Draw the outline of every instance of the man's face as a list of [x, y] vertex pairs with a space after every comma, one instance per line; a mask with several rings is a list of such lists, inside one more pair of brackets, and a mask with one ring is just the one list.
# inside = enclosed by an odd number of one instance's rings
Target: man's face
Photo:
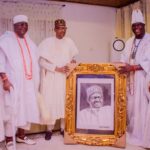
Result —
[[65, 36], [67, 28], [65, 27], [67, 26], [59, 25], [61, 26], [57, 26], [55, 27], [56, 37], [59, 39], [61, 39]]
[[25, 22], [21, 22], [14, 24], [14, 30], [17, 35], [21, 38], [23, 38], [26, 33], [28, 30], [28, 24]]
[[91, 107], [94, 108], [99, 108], [103, 106], [103, 94], [101, 93], [95, 92], [97, 93], [95, 93], [90, 96], [88, 101]]
[[135, 37], [140, 39], [144, 36], [145, 32], [145, 25], [142, 23], [136, 23], [132, 24], [132, 30], [135, 35]]

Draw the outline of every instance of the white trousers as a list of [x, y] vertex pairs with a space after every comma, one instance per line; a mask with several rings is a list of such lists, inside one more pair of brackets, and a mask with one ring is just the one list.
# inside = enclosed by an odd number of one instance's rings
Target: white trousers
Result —
[[5, 123], [4, 124], [5, 132], [5, 136], [8, 137], [13, 137], [13, 134], [16, 134], [14, 133], [13, 132], [13, 127], [11, 122], [7, 122]]

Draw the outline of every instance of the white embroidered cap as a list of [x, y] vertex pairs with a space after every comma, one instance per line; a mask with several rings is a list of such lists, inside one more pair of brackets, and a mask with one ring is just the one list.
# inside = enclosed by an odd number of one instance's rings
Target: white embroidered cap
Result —
[[131, 22], [132, 24], [137, 23], [141, 23], [145, 24], [144, 18], [142, 13], [140, 9], [135, 9], [134, 11], [133, 9], [132, 16], [132, 21]]
[[101, 87], [97, 85], [93, 85], [89, 87], [88, 86], [86, 93], [87, 91], [87, 100], [89, 100], [90, 96], [94, 94], [95, 93], [100, 93], [102, 96], [103, 92], [103, 91]]
[[14, 16], [13, 20], [13, 24], [19, 23], [20, 22], [24, 22], [28, 23], [28, 17], [24, 15], [16, 15], [18, 16]]

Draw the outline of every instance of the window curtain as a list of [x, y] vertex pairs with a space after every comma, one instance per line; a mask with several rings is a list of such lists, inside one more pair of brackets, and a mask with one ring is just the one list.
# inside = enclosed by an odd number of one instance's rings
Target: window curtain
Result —
[[149, 32], [150, 32], [150, 0], [141, 0], [137, 2], [132, 4], [125, 7], [124, 7], [117, 9], [116, 14], [116, 37], [127, 40], [128, 38], [132, 36], [131, 23], [132, 10], [137, 8], [141, 9], [141, 10], [143, 14], [145, 19], [146, 31]]
[[146, 27], [146, 30], [149, 34], [150, 32], [150, 0], [143, 0], [143, 6], [144, 10], [143, 8], [145, 16]]
[[53, 27], [54, 25], [54, 20], [61, 17], [61, 10], [62, 6], [57, 4], [53, 4], [50, 2], [34, 1], [21, 1], [17, 0], [13, 1], [6, 0], [0, 2], [0, 35], [1, 35], [7, 30], [13, 31], [12, 18], [16, 15], [23, 14], [28, 16], [29, 20], [29, 32], [28, 32], [33, 41], [37, 44], [38, 44], [45, 38], [53, 35], [54, 33]]

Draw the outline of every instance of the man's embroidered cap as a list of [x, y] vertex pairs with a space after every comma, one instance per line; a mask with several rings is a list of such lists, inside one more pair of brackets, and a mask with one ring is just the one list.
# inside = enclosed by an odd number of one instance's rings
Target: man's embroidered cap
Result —
[[64, 26], [66, 26], [66, 24], [65, 20], [61, 19], [57, 19], [56, 21], [55, 19], [55, 27]]
[[133, 24], [137, 23], [141, 23], [145, 24], [144, 18], [142, 13], [140, 9], [135, 9], [134, 11], [133, 9], [132, 15], [132, 19], [131, 23]]
[[14, 16], [13, 20], [13, 24], [19, 23], [20, 22], [24, 22], [28, 23], [28, 17], [24, 15], [16, 15], [18, 16]]
[[87, 100], [89, 100], [90, 96], [94, 94], [95, 93], [100, 93], [102, 96], [103, 92], [103, 91], [101, 87], [97, 85], [93, 85], [89, 87], [88, 87], [86, 91], [87, 93]]

